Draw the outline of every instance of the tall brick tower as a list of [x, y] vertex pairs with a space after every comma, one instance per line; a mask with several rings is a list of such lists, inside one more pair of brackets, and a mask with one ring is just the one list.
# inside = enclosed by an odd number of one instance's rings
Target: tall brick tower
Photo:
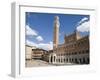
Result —
[[59, 43], [59, 28], [60, 24], [59, 21], [59, 17], [57, 16], [55, 16], [54, 25], [54, 30], [53, 43], [53, 49], [56, 49]]

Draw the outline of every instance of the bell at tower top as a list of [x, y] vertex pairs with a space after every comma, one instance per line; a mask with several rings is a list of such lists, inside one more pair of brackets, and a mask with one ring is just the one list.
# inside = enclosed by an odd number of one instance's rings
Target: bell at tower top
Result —
[[55, 20], [54, 23], [56, 27], [59, 27], [60, 26], [59, 17], [57, 16], [55, 16]]
[[57, 16], [55, 16], [55, 20], [59, 20], [59, 17]]

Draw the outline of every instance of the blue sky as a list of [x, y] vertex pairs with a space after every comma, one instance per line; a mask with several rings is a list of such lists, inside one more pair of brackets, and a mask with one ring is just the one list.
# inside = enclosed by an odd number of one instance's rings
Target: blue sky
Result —
[[[50, 45], [48, 44], [52, 44], [53, 38], [54, 21], [54, 17], [57, 16], [59, 16], [60, 26], [59, 31], [60, 29], [59, 34], [60, 32], [59, 39], [59, 43], [63, 43], [64, 41], [64, 36], [65, 34], [69, 34], [73, 32], [76, 29], [82, 33], [87, 34], [89, 33], [89, 15], [83, 15], [67, 14], [58, 14], [44, 13], [40, 13], [26, 12], [26, 23], [25, 25], [29, 28], [25, 29], [27, 30], [26, 33], [26, 40], [30, 41], [31, 44], [33, 41], [33, 45], [35, 45], [42, 44], [41, 49], [46, 44]], [[27, 32], [28, 30], [28, 34]]]

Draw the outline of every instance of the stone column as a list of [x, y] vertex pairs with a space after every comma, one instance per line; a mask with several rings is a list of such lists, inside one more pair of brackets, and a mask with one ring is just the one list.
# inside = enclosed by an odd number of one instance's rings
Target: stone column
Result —
[[61, 54], [60, 56], [60, 64], [61, 62]]
[[53, 62], [55, 65], [56, 61], [56, 56], [53, 56]]

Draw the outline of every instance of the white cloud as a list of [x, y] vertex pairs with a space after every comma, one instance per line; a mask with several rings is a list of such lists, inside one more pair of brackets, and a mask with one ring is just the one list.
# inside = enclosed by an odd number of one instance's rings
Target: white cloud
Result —
[[82, 18], [84, 19], [80, 19], [82, 20], [78, 22], [77, 26], [77, 30], [80, 32], [89, 32], [90, 26], [90, 22], [87, 17]]
[[28, 35], [37, 36], [38, 35], [37, 31], [34, 30], [29, 27], [31, 26], [26, 25], [25, 29], [26, 27], [26, 35]]
[[[49, 50], [53, 49], [53, 43], [51, 42], [47, 43], [43, 43], [39, 42], [40, 43], [33, 43], [35, 42], [28, 40], [30, 39], [26, 39], [26, 45], [35, 46], [38, 48], [43, 48], [41, 49]], [[32, 35], [30, 36], [35, 36], [35, 39], [38, 41], [43, 41], [44, 40], [43, 37], [38, 34], [37, 31], [36, 31], [32, 29], [27, 25], [26, 26], [26, 35], [28, 36]]]
[[35, 39], [38, 41], [43, 41], [43, 37], [39, 35], [37, 31], [33, 29], [31, 29], [29, 25], [26, 25], [25, 29], [26, 27], [26, 35], [28, 36], [32, 35], [30, 36], [35, 36]]
[[90, 27], [89, 29], [90, 25], [90, 21], [88, 21], [83, 23], [77, 27], [77, 30], [81, 32], [89, 32]]
[[38, 46], [40, 48], [42, 48], [46, 50], [52, 50], [53, 48], [53, 43], [51, 42], [47, 43], [39, 43]]
[[39, 41], [43, 41], [43, 40], [42, 36], [38, 36], [35, 38]]
[[81, 19], [82, 20], [78, 22], [78, 25], [84, 22], [85, 21], [89, 19], [86, 17], [85, 17]]
[[26, 40], [26, 44], [32, 46], [36, 46], [37, 48], [41, 48], [47, 50], [52, 50], [53, 48], [53, 42], [45, 43], [38, 43], [40, 44], [36, 43], [32, 42], [33, 41]]
[[26, 45], [35, 46], [37, 47], [37, 44], [29, 40], [26, 40]]
[[53, 44], [53, 42], [51, 41], [48, 43]]

